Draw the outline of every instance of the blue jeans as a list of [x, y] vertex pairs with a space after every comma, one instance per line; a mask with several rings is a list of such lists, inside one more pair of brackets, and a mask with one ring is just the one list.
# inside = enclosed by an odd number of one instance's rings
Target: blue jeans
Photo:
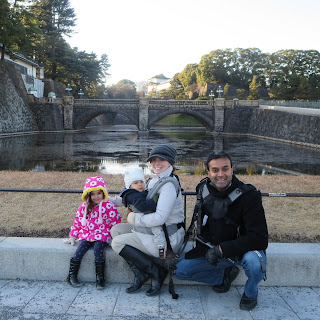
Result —
[[[226, 258], [221, 259], [216, 266], [211, 265], [204, 257], [193, 259], [185, 259], [184, 257], [180, 258], [177, 264], [176, 274], [175, 275], [178, 279], [194, 281], [206, 283], [212, 285], [219, 285], [223, 283], [224, 272], [225, 268], [236, 265], [241, 265], [243, 268], [248, 279], [243, 290], [248, 298], [255, 298], [258, 294], [258, 285], [265, 275], [261, 270], [261, 264], [258, 256], [254, 251], [250, 251], [243, 255], [242, 261], [234, 262]], [[264, 251], [259, 251], [265, 261], [266, 263], [266, 257]]]

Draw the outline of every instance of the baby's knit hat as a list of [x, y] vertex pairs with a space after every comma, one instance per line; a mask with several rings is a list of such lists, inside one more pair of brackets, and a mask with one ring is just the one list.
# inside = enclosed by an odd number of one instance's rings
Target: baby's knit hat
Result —
[[125, 172], [124, 180], [125, 184], [125, 186], [127, 189], [131, 187], [129, 186], [135, 181], [142, 180], [145, 184], [145, 180], [143, 170], [142, 168], [138, 167], [139, 168], [132, 169]]
[[84, 187], [83, 192], [81, 197], [82, 201], [85, 201], [85, 211], [81, 222], [84, 227], [86, 224], [87, 209], [89, 201], [89, 197], [86, 196], [90, 193], [90, 192], [98, 190], [102, 190], [104, 194], [104, 198], [103, 199], [99, 204], [99, 214], [98, 223], [101, 224], [103, 220], [102, 219], [102, 205], [103, 201], [106, 201], [108, 197], [108, 191], [105, 183], [102, 177], [100, 176], [95, 176], [97, 177], [92, 177], [87, 179]]
[[170, 145], [164, 144], [160, 144], [152, 149], [147, 160], [147, 161], [151, 161], [152, 159], [153, 158], [158, 157], [168, 161], [171, 165], [174, 165], [175, 163], [175, 159], [177, 155], [177, 152], [175, 148]]

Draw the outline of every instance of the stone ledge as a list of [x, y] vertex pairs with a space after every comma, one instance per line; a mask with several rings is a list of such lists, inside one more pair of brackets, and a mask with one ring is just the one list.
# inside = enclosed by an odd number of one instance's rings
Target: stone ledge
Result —
[[[66, 279], [69, 267], [69, 261], [75, 251], [75, 247], [68, 244], [63, 244], [62, 239], [52, 238], [28, 238], [10, 237], [6, 238], [0, 237], [0, 279], [52, 280], [57, 281], [63, 281]], [[267, 252], [268, 261], [267, 272], [268, 281], [263, 281], [260, 285], [267, 286], [307, 286], [320, 287], [320, 245], [313, 243], [270, 243]], [[125, 261], [108, 247], [106, 251], [106, 281], [112, 283], [130, 283], [133, 279], [133, 275]], [[93, 251], [91, 248], [83, 259], [79, 274], [79, 280], [86, 282], [91, 282], [95, 281], [95, 272]], [[240, 275], [233, 283], [237, 285], [242, 285], [247, 281], [242, 269]], [[193, 284], [190, 282], [175, 279], [175, 283], [180, 284]], [[189, 243], [186, 250], [189, 250], [192, 244]]]

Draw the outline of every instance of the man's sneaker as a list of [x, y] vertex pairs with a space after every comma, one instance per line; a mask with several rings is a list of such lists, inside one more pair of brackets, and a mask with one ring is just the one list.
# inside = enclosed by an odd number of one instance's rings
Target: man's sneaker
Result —
[[248, 298], [243, 292], [243, 294], [240, 301], [240, 309], [243, 310], [249, 311], [255, 308], [257, 304], [257, 296], [254, 298]]
[[213, 291], [217, 292], [218, 293], [223, 293], [228, 292], [231, 286], [231, 283], [235, 280], [238, 275], [240, 271], [238, 267], [234, 266], [229, 267], [225, 268], [223, 281], [221, 285], [215, 285], [212, 287]]

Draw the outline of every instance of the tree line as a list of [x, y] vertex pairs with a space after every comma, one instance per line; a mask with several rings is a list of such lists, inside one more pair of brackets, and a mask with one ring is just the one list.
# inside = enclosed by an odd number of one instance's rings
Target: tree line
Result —
[[171, 81], [171, 88], [161, 91], [161, 96], [167, 99], [181, 99], [198, 97], [198, 99], [208, 99], [208, 84], [212, 84], [213, 91], [216, 97], [218, 96], [217, 91], [219, 84], [223, 89], [223, 96], [227, 98], [256, 99], [262, 98], [266, 99], [287, 100], [318, 100], [320, 97], [320, 53], [315, 50], [282, 50], [272, 53], [263, 53], [259, 48], [235, 49], [215, 50], [203, 56], [198, 64], [188, 64], [182, 72], [176, 74]]
[[102, 97], [105, 91], [104, 81], [110, 66], [107, 54], [102, 54], [100, 58], [94, 53], [89, 53], [73, 48], [65, 40], [73, 34], [73, 28], [76, 24], [76, 16], [73, 8], [71, 8], [69, 0], [0, 0], [0, 15], [1, 19], [0, 32], [1, 54], [1, 59], [4, 60], [4, 52], [22, 54], [27, 58], [34, 60], [44, 67], [45, 77], [55, 80], [65, 86], [70, 84], [74, 92], [78, 92], [81, 88], [88, 96], [95, 97]]
[[[77, 48], [71, 48], [66, 39], [72, 35], [76, 20], [74, 9], [70, 7], [70, 0], [0, 0], [0, 39], [1, 59], [3, 59], [5, 50], [15, 53], [20, 53], [44, 66], [45, 77], [59, 82], [63, 85], [71, 84], [74, 93], [82, 89], [89, 98], [133, 98], [146, 89], [140, 85], [126, 79], [122, 80], [117, 84], [106, 89], [104, 82], [110, 65], [107, 54], [102, 54], [100, 58], [94, 53], [88, 53]], [[171, 82], [171, 88], [160, 91], [160, 97], [164, 99], [209, 99], [210, 89], [217, 98], [217, 90], [220, 85], [223, 89], [224, 98], [294, 100], [320, 100], [320, 53], [315, 50], [281, 50], [274, 53], [263, 53], [259, 48], [235, 49], [219, 49], [203, 55], [198, 64], [188, 64], [181, 73], [176, 73]], [[159, 92], [150, 92], [147, 96], [159, 98]]]

